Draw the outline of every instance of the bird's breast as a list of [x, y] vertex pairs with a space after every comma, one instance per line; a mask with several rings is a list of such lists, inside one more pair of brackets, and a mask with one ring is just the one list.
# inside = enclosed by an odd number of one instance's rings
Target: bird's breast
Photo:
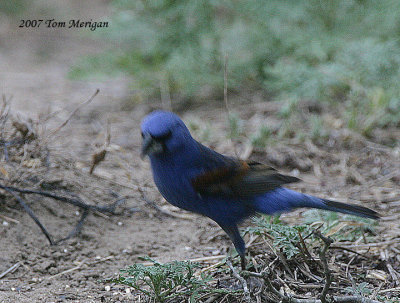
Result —
[[155, 184], [162, 195], [168, 202], [183, 209], [198, 212], [200, 203], [201, 205], [201, 198], [195, 191], [191, 183], [191, 175], [189, 170], [182, 169], [178, 166], [174, 165], [164, 165], [160, 166], [152, 163], [153, 176]]

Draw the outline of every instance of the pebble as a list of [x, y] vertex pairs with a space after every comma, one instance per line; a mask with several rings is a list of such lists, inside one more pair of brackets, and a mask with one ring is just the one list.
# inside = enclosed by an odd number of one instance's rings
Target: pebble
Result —
[[110, 291], [111, 289], [112, 288], [108, 285], [105, 286], [105, 291]]

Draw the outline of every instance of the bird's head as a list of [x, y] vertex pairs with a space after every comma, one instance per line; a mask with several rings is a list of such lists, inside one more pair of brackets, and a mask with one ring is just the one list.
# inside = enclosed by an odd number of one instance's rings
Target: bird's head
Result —
[[178, 150], [183, 148], [187, 143], [191, 136], [189, 131], [181, 119], [176, 115], [170, 112], [164, 111], [154, 111], [144, 118], [141, 125], [142, 139], [143, 137], [141, 155], [142, 158], [147, 155], [152, 156], [158, 156], [167, 153], [177, 152]]

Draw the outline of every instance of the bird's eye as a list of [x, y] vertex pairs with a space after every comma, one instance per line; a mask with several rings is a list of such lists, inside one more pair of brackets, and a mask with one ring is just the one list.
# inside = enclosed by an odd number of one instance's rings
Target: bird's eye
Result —
[[142, 131], [141, 134], [142, 138], [144, 138], [144, 133]]
[[154, 140], [162, 142], [165, 141], [171, 137], [172, 133], [173, 132], [169, 131], [168, 132], [162, 135], [158, 136], [152, 136], [152, 137]]

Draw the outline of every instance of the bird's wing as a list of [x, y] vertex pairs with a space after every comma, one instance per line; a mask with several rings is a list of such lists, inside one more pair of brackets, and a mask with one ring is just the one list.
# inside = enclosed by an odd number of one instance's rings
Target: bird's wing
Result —
[[278, 173], [275, 169], [267, 165], [252, 161], [246, 161], [238, 160], [221, 155], [211, 150], [206, 147], [202, 146], [201, 149], [203, 156], [206, 171], [198, 176], [192, 179], [192, 184], [194, 188], [199, 194], [204, 195], [234, 196], [242, 198], [247, 198], [264, 193], [279, 187], [284, 184], [296, 182], [300, 181], [297, 177], [287, 176]]

